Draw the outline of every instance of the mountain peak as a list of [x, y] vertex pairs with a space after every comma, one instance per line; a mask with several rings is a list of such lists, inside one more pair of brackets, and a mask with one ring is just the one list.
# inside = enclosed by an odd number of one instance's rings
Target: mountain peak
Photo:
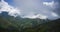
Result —
[[4, 16], [8, 16], [8, 12], [2, 12], [0, 15]]

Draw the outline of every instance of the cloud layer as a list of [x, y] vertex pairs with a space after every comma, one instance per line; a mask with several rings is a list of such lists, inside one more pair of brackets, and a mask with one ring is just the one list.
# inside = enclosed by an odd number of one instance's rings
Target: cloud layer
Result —
[[8, 12], [8, 15], [16, 17], [18, 15], [20, 15], [20, 10], [18, 10], [18, 9], [11, 6], [6, 2], [3, 0], [0, 2], [0, 13], [4, 12], [2, 11]]
[[[0, 8], [0, 13], [2, 13], [4, 11], [8, 12], [9, 15], [12, 16], [16, 17], [16, 16], [21, 16], [22, 18], [31, 18], [31, 19], [34, 19], [35, 18], [45, 19], [48, 18], [48, 19], [56, 19], [60, 17], [58, 16], [59, 15], [52, 11], [56, 8], [55, 6], [58, 4], [59, 4], [54, 2], [54, 1], [47, 2], [42, 0], [14, 0], [15, 3], [16, 3], [16, 5], [18, 8], [12, 6], [7, 3], [8, 2], [2, 1], [0, 2], [1, 5], [0, 5], [1, 8]], [[19, 8], [19, 9], [18, 8]]]
[[57, 14], [52, 10], [55, 10], [56, 7], [55, 6], [59, 3], [57, 3], [54, 1], [53, 0], [49, 1], [45, 0], [47, 1], [41, 0], [14, 0], [18, 8], [22, 9], [24, 11], [21, 11], [21, 13], [25, 18], [25, 16], [28, 17], [32, 17], [32, 19], [34, 14], [34, 18], [36, 16], [37, 18], [37, 15], [41, 16], [42, 15], [47, 17], [45, 18], [54, 19], [59, 18], [58, 14]]

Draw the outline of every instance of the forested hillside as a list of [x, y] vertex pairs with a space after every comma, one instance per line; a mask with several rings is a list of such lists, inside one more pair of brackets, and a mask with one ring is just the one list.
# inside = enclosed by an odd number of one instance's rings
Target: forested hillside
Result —
[[40, 19], [36, 18], [37, 19], [32, 19], [26, 18], [16, 17], [16, 18], [12, 16], [9, 16], [7, 12], [4, 12], [0, 14], [0, 32], [59, 32], [60, 30], [60, 19], [53, 20], [43, 19], [44, 20]]

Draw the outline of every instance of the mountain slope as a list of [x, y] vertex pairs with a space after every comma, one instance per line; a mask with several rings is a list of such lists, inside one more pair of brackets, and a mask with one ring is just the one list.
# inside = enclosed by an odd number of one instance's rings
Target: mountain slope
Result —
[[44, 19], [46, 20], [42, 19], [44, 20], [40, 19], [36, 18], [36, 19], [22, 18], [20, 18], [18, 17], [14, 18], [13, 16], [9, 16], [7, 12], [4, 12], [0, 14], [0, 32], [59, 32], [60, 30], [60, 19], [52, 20]]
[[57, 20], [51, 20], [53, 21], [46, 22], [42, 24], [37, 25], [33, 27], [28, 27], [24, 28], [21, 32], [60, 32], [60, 19], [55, 19]]

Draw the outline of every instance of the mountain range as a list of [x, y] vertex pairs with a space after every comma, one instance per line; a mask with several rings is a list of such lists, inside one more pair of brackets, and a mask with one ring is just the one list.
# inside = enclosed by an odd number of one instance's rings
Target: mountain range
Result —
[[53, 20], [45, 19], [41, 19], [37, 18], [35, 19], [23, 18], [19, 17], [19, 16], [15, 18], [16, 17], [10, 16], [9, 17], [8, 12], [2, 12], [0, 15], [0, 32], [59, 32], [60, 31], [59, 27], [60, 29], [60, 19]]

